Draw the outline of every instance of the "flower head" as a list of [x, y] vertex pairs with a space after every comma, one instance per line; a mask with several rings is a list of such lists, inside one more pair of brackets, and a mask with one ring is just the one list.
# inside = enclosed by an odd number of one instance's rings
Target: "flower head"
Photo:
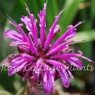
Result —
[[[43, 10], [38, 14], [38, 16], [40, 20], [39, 24], [40, 30], [40, 36], [38, 39], [38, 35], [39, 33], [37, 27], [37, 21], [34, 16], [35, 15], [31, 14], [27, 6], [26, 7], [27, 13], [28, 11], [29, 16], [23, 16], [21, 17], [21, 21], [25, 24], [27, 31], [28, 29], [28, 34], [25, 34], [24, 30], [22, 28], [23, 25], [21, 24], [17, 24], [13, 21], [10, 21], [10, 25], [11, 24], [17, 28], [17, 31], [13, 30], [9, 30], [5, 32], [5, 36], [15, 41], [10, 43], [10, 46], [17, 46], [18, 50], [18, 54], [15, 54], [12, 58], [10, 62], [10, 66], [13, 67], [9, 70], [8, 75], [10, 75], [10, 76], [17, 73], [18, 74], [22, 76], [24, 81], [25, 80], [28, 79], [31, 84], [34, 83], [42, 83], [44, 88], [45, 92], [48, 93], [52, 92], [54, 88], [54, 81], [59, 78], [61, 77], [62, 81], [62, 83], [65, 87], [69, 87], [70, 83], [69, 79], [74, 77], [70, 71], [68, 66], [66, 65], [70, 64], [74, 66], [80, 68], [78, 69], [82, 70], [83, 64], [81, 60], [78, 58], [83, 58], [91, 62], [91, 60], [87, 58], [82, 55], [82, 52], [75, 53], [71, 52], [69, 45], [76, 41], [70, 39], [76, 36], [76, 29], [79, 24], [83, 23], [84, 22], [80, 22], [74, 26], [72, 25], [69, 26], [67, 31], [53, 43], [52, 42], [57, 33], [58, 32], [60, 31], [60, 27], [58, 24], [59, 18], [63, 11], [60, 11], [58, 15], [55, 18], [55, 20], [49, 31], [48, 35], [46, 37], [46, 30], [45, 32], [46, 24], [46, 6], [47, 4], [45, 2]], [[14, 68], [15, 66], [15, 70]]]

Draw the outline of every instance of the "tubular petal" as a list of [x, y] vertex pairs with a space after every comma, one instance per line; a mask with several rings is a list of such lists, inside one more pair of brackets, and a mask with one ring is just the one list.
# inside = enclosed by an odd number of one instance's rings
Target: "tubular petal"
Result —
[[48, 62], [54, 66], [58, 67], [56, 66], [66, 69], [67, 69], [70, 68], [65, 65], [63, 65], [65, 64], [58, 61], [53, 60], [49, 60], [46, 62]]
[[74, 57], [82, 55], [80, 54], [72, 54], [74, 53], [70, 54], [72, 53], [66, 53], [68, 54], [63, 54], [53, 55], [52, 58], [59, 59], [64, 59], [65, 60], [71, 58], [69, 57]]
[[38, 47], [38, 40], [37, 35], [38, 37], [37, 32], [37, 28], [36, 24], [37, 20], [35, 18], [34, 20], [34, 15], [32, 14], [30, 14], [30, 22], [32, 26], [31, 29], [31, 33], [32, 31], [33, 36], [32, 36], [35, 44], [36, 46], [37, 49]]
[[17, 73], [18, 72], [22, 70], [25, 66], [27, 62], [22, 62], [24, 63], [19, 66], [10, 68], [9, 72], [8, 73], [9, 77], [10, 76]]
[[68, 70], [67, 69], [68, 75], [69, 73], [70, 78], [74, 78], [74, 77], [70, 71]]
[[51, 42], [52, 41], [55, 34], [55, 29], [59, 20], [60, 16], [63, 11], [64, 10], [60, 11], [61, 12], [57, 15], [59, 16], [56, 16], [56, 18], [52, 26], [49, 31], [49, 33], [45, 42], [44, 49], [46, 50], [49, 46]]
[[21, 19], [22, 22], [24, 22], [26, 27], [28, 31], [31, 31], [32, 24], [31, 26], [30, 19], [27, 17], [29, 16], [22, 16]]
[[71, 57], [73, 58], [67, 59], [67, 60], [70, 64], [76, 67], [78, 67], [81, 71], [83, 67], [83, 65], [82, 61], [75, 57]]
[[66, 42], [59, 45], [53, 49], [50, 50], [47, 54], [48, 56], [52, 54], [52, 55], [62, 50], [68, 49], [69, 48], [68, 44], [69, 46], [69, 43], [73, 42], [71, 41], [67, 42]]
[[10, 38], [14, 40], [21, 41], [23, 40], [23, 36], [20, 34], [13, 30], [9, 30], [5, 32], [6, 37]]
[[69, 77], [67, 73], [63, 68], [62, 70], [58, 71], [60, 75], [62, 80], [62, 84], [67, 88], [68, 88], [70, 84], [69, 79]]
[[39, 22], [40, 30], [40, 37], [41, 45], [43, 46], [46, 39], [45, 26], [46, 28], [46, 6], [47, 4], [45, 2], [43, 10], [39, 12], [41, 13], [38, 14], [38, 16], [40, 19], [40, 24]]
[[10, 43], [9, 46], [22, 46], [28, 48], [29, 47], [27, 42], [18, 41], [14, 41]]
[[38, 53], [36, 47], [35, 47], [31, 38], [31, 35], [28, 35], [29, 39], [28, 37], [29, 41], [28, 39], [29, 43], [29, 47], [31, 51], [37, 55]]
[[48, 94], [52, 92], [54, 88], [54, 76], [49, 72], [44, 72], [43, 81], [44, 89], [46, 94]]
[[61, 37], [57, 39], [55, 43], [52, 45], [50, 49], [53, 49], [54, 48], [61, 43], [66, 40], [73, 38], [75, 35], [76, 37], [76, 31], [75, 33], [76, 29], [72, 24], [70, 27], [69, 25], [69, 28]]

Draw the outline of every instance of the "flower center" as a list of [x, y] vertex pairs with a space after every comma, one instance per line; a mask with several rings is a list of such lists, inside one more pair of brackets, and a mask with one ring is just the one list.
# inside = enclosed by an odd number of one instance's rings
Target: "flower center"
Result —
[[49, 51], [47, 50], [45, 50], [40, 46], [39, 45], [38, 52], [38, 59], [41, 58], [45, 61], [46, 60], [50, 58], [51, 57], [46, 55], [48, 54], [45, 54]]

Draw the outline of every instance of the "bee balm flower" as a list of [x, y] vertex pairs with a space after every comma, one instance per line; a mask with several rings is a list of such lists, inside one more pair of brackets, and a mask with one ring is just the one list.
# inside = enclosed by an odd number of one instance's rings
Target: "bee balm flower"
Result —
[[53, 91], [54, 87], [54, 81], [59, 78], [63, 79], [62, 80], [62, 84], [66, 87], [69, 87], [70, 83], [69, 79], [74, 77], [70, 71], [68, 66], [66, 65], [70, 64], [82, 70], [83, 64], [81, 60], [78, 58], [83, 58], [91, 62], [91, 60], [83, 56], [81, 52], [77, 53], [74, 53], [70, 52], [70, 48], [69, 45], [76, 41], [74, 41], [70, 39], [76, 36], [76, 27], [83, 22], [80, 22], [74, 26], [72, 25], [69, 26], [67, 31], [53, 43], [52, 42], [57, 33], [58, 32], [60, 31], [60, 27], [58, 24], [59, 18], [63, 11], [60, 11], [58, 15], [55, 18], [55, 20], [49, 31], [48, 35], [46, 37], [46, 30], [45, 32], [46, 24], [46, 4], [45, 2], [43, 10], [38, 14], [38, 16], [40, 20], [39, 24], [40, 30], [40, 36], [38, 39], [38, 35], [39, 33], [37, 27], [37, 21], [34, 16], [35, 15], [31, 14], [27, 6], [26, 7], [27, 13], [28, 11], [29, 16], [23, 16], [21, 17], [21, 21], [25, 24], [27, 31], [28, 29], [28, 34], [26, 34], [22, 28], [23, 25], [21, 24], [17, 24], [13, 21], [10, 21], [10, 25], [11, 24], [17, 28], [17, 31], [13, 30], [9, 30], [5, 32], [5, 36], [15, 41], [10, 43], [10, 46], [17, 46], [18, 50], [18, 54], [15, 54], [11, 59], [9, 63], [12, 68], [9, 70], [8, 75], [10, 76], [17, 73], [18, 74], [22, 76], [24, 81], [25, 80], [27, 79], [32, 83], [30, 84], [35, 83], [43, 84], [44, 89], [46, 93], [50, 93]]

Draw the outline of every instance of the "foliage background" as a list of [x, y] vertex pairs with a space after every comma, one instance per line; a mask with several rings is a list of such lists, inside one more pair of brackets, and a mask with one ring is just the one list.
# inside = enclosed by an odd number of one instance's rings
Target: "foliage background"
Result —
[[[67, 26], [71, 24], [75, 25], [78, 22], [87, 20], [86, 22], [79, 26], [77, 31], [77, 35], [74, 39], [78, 40], [79, 39], [85, 39], [86, 41], [82, 43], [77, 43], [72, 46], [76, 51], [76, 49], [80, 49], [84, 54], [85, 56], [90, 58], [93, 60], [95, 60], [95, 53], [94, 49], [95, 45], [95, 4], [95, 0], [48, 0], [47, 11], [47, 33], [54, 20], [54, 16], [57, 15], [60, 10], [66, 8], [62, 15], [61, 16], [59, 23], [61, 27], [61, 32], [57, 34], [56, 40], [60, 35], [61, 35], [67, 30]], [[33, 13], [38, 20], [39, 20], [37, 16], [39, 11], [43, 8], [43, 5], [46, 0], [0, 0], [0, 61], [1, 61], [7, 56], [11, 53], [16, 52], [16, 48], [7, 47], [10, 41], [10, 40], [4, 37], [4, 31], [8, 29], [15, 28], [10, 25], [9, 25], [8, 21], [9, 17], [6, 15], [8, 15], [18, 23], [21, 23], [20, 18], [23, 15], [28, 15], [25, 9], [25, 3], [27, 4], [31, 12], [32, 13]], [[75, 77], [74, 81], [71, 81], [74, 85], [67, 89], [65, 89], [65, 91], [70, 92], [85, 92], [90, 94], [88, 95], [95, 95], [94, 90], [95, 86], [95, 69], [93, 72], [87, 71], [74, 71], [73, 73]], [[21, 78], [17, 75], [11, 76], [10, 78], [7, 74], [7, 71], [0, 71], [0, 91], [5, 90], [13, 94], [13, 95], [18, 92], [18, 90], [22, 88], [26, 83], [27, 82], [22, 82]], [[92, 65], [92, 64], [87, 62], [83, 60], [83, 61], [86, 67], [88, 64]], [[25, 31], [27, 32], [26, 29]]]

